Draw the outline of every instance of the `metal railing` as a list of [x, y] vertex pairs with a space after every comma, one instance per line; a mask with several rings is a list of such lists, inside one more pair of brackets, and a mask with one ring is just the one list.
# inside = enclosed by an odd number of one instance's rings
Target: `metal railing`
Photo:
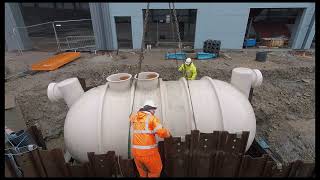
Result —
[[95, 47], [95, 37], [93, 36], [68, 36], [64, 39], [66, 39], [66, 48], [65, 46], [61, 47], [61, 50], [69, 50], [86, 49], [94, 49]]
[[76, 20], [54, 21], [28, 26], [21, 27], [17, 27], [13, 28], [13, 35], [16, 39], [17, 49], [22, 53], [24, 48], [22, 48], [18, 38], [19, 38], [23, 41], [31, 42], [26, 49], [30, 50], [50, 52], [55, 52], [71, 50], [95, 50], [96, 47], [95, 42], [95, 38], [92, 26], [91, 19], [80, 19]]

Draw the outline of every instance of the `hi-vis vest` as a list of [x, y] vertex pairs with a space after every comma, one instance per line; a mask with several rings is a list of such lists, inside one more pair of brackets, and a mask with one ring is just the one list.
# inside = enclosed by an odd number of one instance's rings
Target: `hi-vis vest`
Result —
[[183, 75], [186, 79], [191, 80], [195, 80], [197, 75], [197, 71], [195, 66], [192, 62], [190, 65], [191, 66], [188, 66], [184, 64], [181, 65], [178, 70], [183, 72]]
[[158, 130], [162, 129], [162, 125], [154, 120], [151, 124], [150, 121], [151, 119], [156, 118], [148, 112], [145, 112], [146, 114], [144, 121], [133, 120], [131, 122], [131, 126], [133, 131], [132, 134], [131, 148], [136, 149], [146, 150], [156, 148], [157, 144], [155, 136]]

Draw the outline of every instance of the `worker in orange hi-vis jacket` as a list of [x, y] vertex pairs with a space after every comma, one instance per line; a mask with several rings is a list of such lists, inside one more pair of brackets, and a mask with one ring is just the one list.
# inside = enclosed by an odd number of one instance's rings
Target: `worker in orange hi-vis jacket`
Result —
[[159, 177], [162, 169], [162, 164], [160, 156], [157, 145], [155, 134], [161, 138], [165, 138], [172, 137], [167, 129], [163, 128], [158, 118], [154, 116], [155, 111], [157, 108], [153, 101], [147, 100], [144, 105], [136, 114], [132, 114], [130, 117], [131, 126], [133, 131], [131, 142], [131, 149], [134, 160], [139, 173], [141, 177]]

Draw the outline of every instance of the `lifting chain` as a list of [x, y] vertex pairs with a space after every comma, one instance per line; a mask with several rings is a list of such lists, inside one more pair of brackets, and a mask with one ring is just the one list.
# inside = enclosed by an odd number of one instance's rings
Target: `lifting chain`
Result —
[[139, 69], [137, 77], [138, 76], [139, 76], [140, 71], [141, 73], [141, 68], [142, 62], [144, 58], [144, 52], [145, 42], [144, 42], [146, 30], [147, 30], [147, 26], [149, 13], [149, 4], [148, 2], [147, 7], [144, 20], [143, 32], [141, 46], [140, 54], [139, 59]]
[[[144, 22], [142, 38], [140, 53], [139, 57], [137, 78], [138, 80], [139, 75], [141, 71], [142, 64], [144, 57], [144, 53], [145, 41], [144, 43], [145, 35], [147, 27], [149, 12], [149, 4], [151, 3], [148, 3], [145, 15]], [[131, 156], [131, 121], [129, 121], [129, 126], [128, 143], [128, 157], [130, 160]], [[133, 111], [135, 96], [135, 94], [136, 90], [134, 90], [132, 106], [131, 107], [131, 111], [129, 117], [130, 117]], [[137, 83], [137, 79], [136, 81], [135, 79], [135, 83], [134, 87], [136, 87]]]
[[[168, 5], [169, 3], [170, 18], [171, 31], [173, 39], [176, 40], [175, 38], [174, 31], [173, 19], [172, 16], [173, 12], [171, 11], [173, 11], [171, 7], [171, 3], [169, 1]], [[176, 64], [176, 68], [178, 69], [179, 68], [178, 61], [177, 59], [175, 60]], [[176, 55], [177, 51], [176, 53], [176, 48], [174, 48], [174, 52]]]
[[[143, 32], [142, 39], [140, 52], [139, 59], [137, 78], [137, 80], [141, 71], [142, 63], [142, 62], [144, 58], [144, 50], [145, 42], [144, 42], [146, 30], [147, 30], [147, 26], [149, 13], [149, 3], [148, 2], [146, 12], [145, 14]], [[174, 3], [172, 3], [172, 7], [173, 7], [172, 11], [175, 19], [176, 30], [177, 34], [179, 51], [182, 52], [182, 48], [181, 39], [179, 28], [178, 19], [177, 17], [175, 8]], [[131, 156], [131, 122], [129, 122], [129, 126], [128, 145], [128, 157], [130, 160]], [[194, 123], [195, 125], [195, 129], [197, 129], [194, 112], [193, 110], [193, 106], [191, 96], [189, 93], [190, 102], [191, 100], [191, 105], [193, 116]], [[130, 117], [133, 111], [133, 110], [135, 95], [135, 89], [134, 91], [133, 100], [131, 110]], [[172, 30], [173, 33], [173, 26], [171, 18], [172, 17], [171, 12], [171, 7], [169, 2], [170, 14], [170, 18]], [[187, 84], [189, 92], [190, 92], [188, 78], [187, 80]], [[137, 81], [136, 79], [135, 82], [135, 86], [136, 88]], [[177, 60], [176, 63], [178, 63]]]
[[182, 48], [181, 39], [179, 27], [178, 20], [176, 13], [175, 6], [173, 2], [172, 4], [173, 8], [173, 12], [175, 19], [175, 23], [177, 32], [178, 44], [178, 46], [181, 53], [182, 51], [181, 50]]

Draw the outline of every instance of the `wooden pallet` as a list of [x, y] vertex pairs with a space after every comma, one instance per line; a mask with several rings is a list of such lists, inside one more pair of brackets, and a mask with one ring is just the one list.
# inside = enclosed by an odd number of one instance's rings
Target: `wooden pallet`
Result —
[[50, 57], [37, 63], [33, 64], [32, 64], [31, 68], [35, 71], [50, 71], [55, 70], [64, 65], [80, 57], [80, 52], [68, 52], [60, 54]]

